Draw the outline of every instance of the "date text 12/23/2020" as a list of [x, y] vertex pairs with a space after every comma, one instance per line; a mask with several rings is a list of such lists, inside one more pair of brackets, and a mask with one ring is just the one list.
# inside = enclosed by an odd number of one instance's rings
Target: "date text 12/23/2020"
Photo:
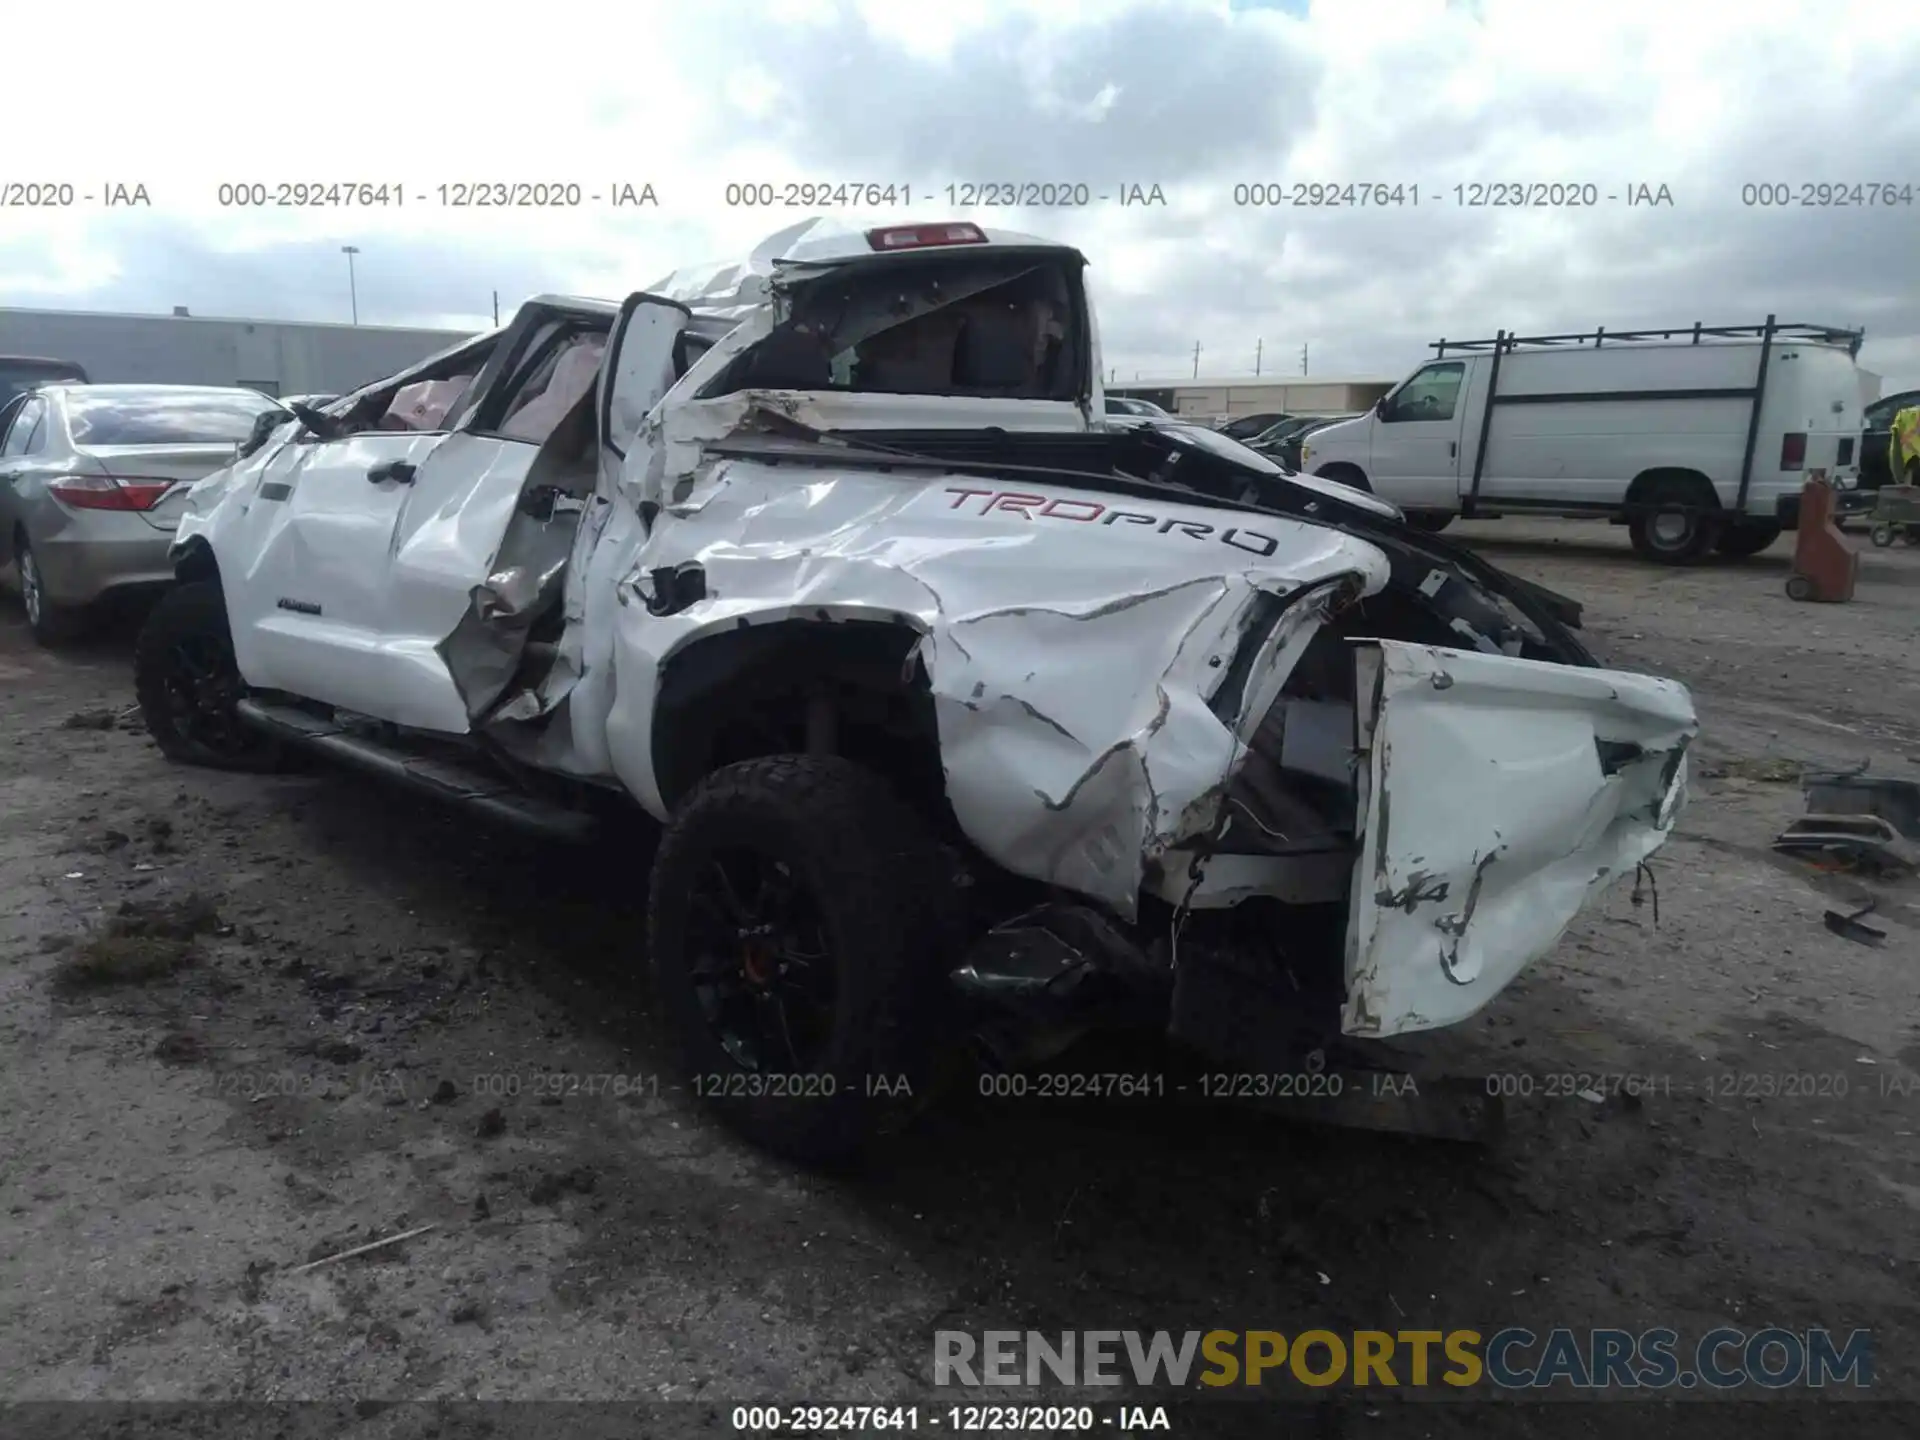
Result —
[[972, 181], [932, 185], [879, 181], [730, 181], [722, 187], [721, 203], [728, 208], [819, 210], [936, 208], [951, 211], [982, 209], [1073, 209], [1102, 205], [1167, 208], [1170, 199], [1160, 183], [1140, 181], [1093, 181], [1064, 179], [1043, 181]]
[[738, 1405], [730, 1415], [732, 1431], [739, 1434], [832, 1435], [872, 1432], [1028, 1433], [1049, 1436], [1097, 1432], [1171, 1432], [1174, 1428], [1166, 1406], [1134, 1404], [1112, 1405], [1063, 1404], [1044, 1405], [975, 1404], [928, 1407], [913, 1405], [853, 1404]]
[[1345, 210], [1439, 208], [1478, 209], [1590, 209], [1606, 206], [1672, 209], [1677, 201], [1668, 183], [1653, 181], [1605, 182], [1586, 180], [1548, 181], [1478, 181], [1441, 185], [1402, 181], [1280, 181], [1246, 181], [1232, 186], [1231, 201], [1236, 208]]

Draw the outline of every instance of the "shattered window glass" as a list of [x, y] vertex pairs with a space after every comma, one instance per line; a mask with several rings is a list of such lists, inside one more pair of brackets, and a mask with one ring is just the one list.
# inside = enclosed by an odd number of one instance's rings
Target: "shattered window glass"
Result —
[[794, 285], [783, 316], [770, 335], [734, 363], [712, 394], [748, 387], [911, 394], [971, 395], [1034, 399], [1074, 399], [1080, 392], [1081, 291], [1065, 265], [1054, 260], [1036, 261], [1030, 256], [977, 257], [850, 267]]

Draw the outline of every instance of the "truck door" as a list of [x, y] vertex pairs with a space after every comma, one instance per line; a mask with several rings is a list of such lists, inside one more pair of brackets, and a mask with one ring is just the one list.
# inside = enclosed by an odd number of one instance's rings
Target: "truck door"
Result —
[[1466, 360], [1442, 360], [1421, 367], [1389, 395], [1374, 420], [1368, 476], [1376, 493], [1404, 508], [1422, 508], [1452, 511], [1457, 508], [1460, 484]]
[[326, 441], [306, 433], [280, 446], [248, 482], [255, 488], [223, 546], [224, 576], [237, 663], [249, 683], [375, 714], [385, 669], [380, 650], [389, 539], [408, 493], [403, 477], [414, 475], [448, 436], [443, 432], [369, 431]]
[[611, 768], [605, 728], [612, 701], [612, 633], [619, 606], [618, 583], [631, 567], [648, 530], [631, 493], [622, 489], [622, 475], [648, 461], [644, 429], [647, 418], [685, 371], [685, 328], [692, 314], [686, 305], [640, 291], [626, 298], [615, 321], [599, 380], [598, 479], [576, 532], [566, 574], [565, 603], [566, 626], [558, 659], [540, 696], [543, 710], [567, 700], [573, 763], [584, 773], [603, 773]]
[[248, 624], [254, 633], [235, 647], [248, 680], [403, 725], [456, 734], [469, 729], [468, 708], [438, 648], [472, 605], [475, 589], [487, 580], [535, 464], [564, 420], [572, 418], [576, 464], [594, 470], [591, 400], [608, 323], [604, 311], [531, 304], [525, 306], [451, 406], [435, 413], [433, 431], [376, 429], [303, 445], [305, 455], [279, 485], [263, 485], [261, 498], [284, 500], [287, 512], [259, 551], [258, 576], [249, 576]]
[[615, 323], [599, 382], [600, 446], [600, 494], [613, 495], [629, 448], [649, 414], [682, 374], [682, 337], [692, 312], [680, 303], [638, 291], [625, 299]]
[[561, 484], [578, 468], [593, 469], [593, 398], [608, 339], [604, 319], [525, 306], [499, 363], [476, 382], [482, 391], [456, 429], [412, 476], [389, 543], [380, 651], [386, 676], [374, 713], [398, 723], [451, 733], [462, 733], [470, 726], [470, 704], [447, 664], [442, 644], [474, 606], [476, 594], [494, 573], [510, 528], [521, 514], [536, 467]]

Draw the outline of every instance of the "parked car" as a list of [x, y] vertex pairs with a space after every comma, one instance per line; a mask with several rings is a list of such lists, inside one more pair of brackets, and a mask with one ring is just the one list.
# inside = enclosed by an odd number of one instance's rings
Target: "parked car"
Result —
[[161, 385], [49, 385], [17, 396], [0, 413], [0, 535], [5, 537], [33, 635], [43, 644], [56, 643], [83, 629], [94, 603], [136, 587], [164, 584], [172, 579], [167, 542], [184, 509], [188, 485], [231, 461], [258, 414], [277, 405], [253, 390]]
[[1302, 448], [1302, 462], [1319, 473], [1374, 489], [1416, 516], [1490, 518], [1513, 513], [1603, 517], [1628, 526], [1635, 550], [1657, 563], [1689, 564], [1713, 549], [1734, 557], [1756, 554], [1796, 523], [1800, 493], [1810, 470], [1824, 470], [1843, 493], [1857, 486], [1861, 416], [1857, 330], [1767, 325], [1440, 342], [1439, 357], [1420, 367], [1360, 418], [1318, 431]]
[[1262, 453], [1274, 454], [1286, 440], [1314, 422], [1315, 416], [1291, 416], [1266, 429], [1245, 442], [1252, 448]]
[[0, 409], [4, 407], [19, 395], [45, 384], [86, 384], [90, 378], [84, 368], [76, 362], [41, 357], [0, 355]]
[[135, 687], [151, 735], [170, 758], [231, 769], [272, 769], [290, 749], [314, 752], [547, 834], [606, 844], [603, 812], [640, 813], [660, 826], [642, 954], [698, 1095], [761, 1145], [810, 1160], [842, 1155], [902, 1124], [963, 1055], [1028, 1066], [1092, 1027], [1149, 1021], [1234, 1068], [1286, 1074], [1339, 1036], [1376, 1037], [1453, 1024], [1475, 1013], [1555, 940], [1589, 896], [1663, 843], [1683, 802], [1694, 707], [1676, 682], [1600, 669], [1572, 629], [1579, 607], [1403, 524], [1382, 500], [1291, 476], [1204, 427], [1106, 415], [1081, 253], [1041, 238], [953, 222], [848, 232], [809, 222], [770, 238], [740, 265], [675, 273], [619, 304], [542, 296], [499, 331], [341, 400], [195, 488], [171, 550], [181, 583], [154, 610], [136, 648]]
[[1303, 417], [1289, 416], [1264, 429], [1246, 437], [1228, 437], [1237, 439], [1251, 448], [1262, 449], [1303, 423]]
[[[1864, 409], [1860, 456], [1860, 489], [1870, 493], [1893, 481], [1890, 460], [1893, 417], [1902, 409], [1920, 405], [1920, 390], [1910, 390], [1881, 398]], [[1920, 479], [1903, 478], [1903, 483], [1920, 483]]]
[[1277, 425], [1295, 417], [1279, 412], [1267, 412], [1231, 419], [1218, 426], [1219, 432], [1233, 439], [1245, 441], [1253, 438]]
[[[1308, 437], [1327, 427], [1357, 418], [1356, 414], [1309, 418], [1289, 430], [1268, 452], [1285, 468], [1296, 471], [1302, 470], [1302, 449]], [[1430, 524], [1428, 528], [1445, 528]]]
[[1163, 408], [1147, 401], [1126, 397], [1107, 395], [1104, 400], [1105, 414], [1148, 418], [1172, 418]]

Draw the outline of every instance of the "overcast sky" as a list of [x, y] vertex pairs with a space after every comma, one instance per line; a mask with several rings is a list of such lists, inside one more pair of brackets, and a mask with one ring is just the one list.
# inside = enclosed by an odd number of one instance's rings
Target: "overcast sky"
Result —
[[[0, 181], [72, 183], [72, 209], [0, 209], [0, 305], [346, 320], [348, 244], [354, 244], [362, 321], [471, 327], [541, 289], [619, 296], [682, 264], [730, 257], [808, 211], [726, 206], [728, 181], [910, 185], [912, 205], [874, 219], [976, 218], [1075, 242], [1094, 264], [1107, 365], [1122, 378], [1190, 374], [1198, 341], [1202, 374], [1270, 373], [1333, 375], [1404, 373], [1438, 337], [1788, 319], [1866, 327], [1865, 363], [1895, 385], [1920, 385], [1920, 7], [1911, 0], [1560, 3], [1554, 0], [985, 0], [962, 7], [834, 0], [549, 3], [484, 10], [375, 5], [124, 7], [77, 45], [71, 8], [35, 6], [9, 17], [7, 53], [69, 58], [8, 67], [11, 138]], [[403, 208], [275, 210], [220, 208], [222, 182], [398, 182]], [[1084, 208], [963, 213], [944, 187], [979, 182], [1048, 182], [1116, 197]], [[1406, 203], [1357, 209], [1235, 206], [1235, 185], [1400, 184]], [[440, 207], [437, 186], [498, 180], [578, 183], [580, 208], [483, 210]], [[1523, 210], [1461, 207], [1454, 188], [1490, 182], [1594, 186], [1595, 207]], [[1805, 184], [1902, 186], [1908, 203], [1852, 208], [1797, 204]], [[585, 197], [651, 183], [658, 207], [621, 210]], [[102, 208], [112, 183], [146, 186], [151, 208]], [[1743, 186], [1784, 186], [1790, 207], [1743, 204]], [[1121, 208], [1118, 194], [1159, 185], [1166, 205]], [[1629, 206], [1643, 184], [1672, 204]]]

